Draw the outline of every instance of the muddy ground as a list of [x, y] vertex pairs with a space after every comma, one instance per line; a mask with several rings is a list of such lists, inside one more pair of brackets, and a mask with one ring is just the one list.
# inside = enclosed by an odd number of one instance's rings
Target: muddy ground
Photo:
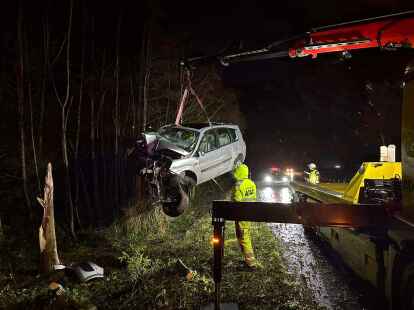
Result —
[[[303, 227], [300, 225], [271, 223], [269, 226], [275, 236], [279, 241], [281, 246], [285, 263], [290, 274], [294, 276], [296, 280], [300, 282], [311, 290], [314, 299], [318, 305], [326, 307], [328, 309], [360, 310], [365, 309], [386, 309], [386, 306], [377, 298], [377, 294], [373, 288], [356, 277], [346, 266], [338, 256], [331, 250], [326, 242], [314, 235], [305, 234]], [[277, 184], [269, 185], [258, 182], [258, 187], [259, 199], [263, 201], [289, 203], [293, 197], [293, 191], [288, 184]]]

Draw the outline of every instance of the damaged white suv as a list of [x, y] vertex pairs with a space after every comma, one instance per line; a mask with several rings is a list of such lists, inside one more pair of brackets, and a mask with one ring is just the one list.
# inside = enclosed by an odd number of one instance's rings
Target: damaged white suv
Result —
[[208, 181], [233, 170], [239, 164], [243, 162], [246, 156], [246, 146], [240, 130], [237, 125], [217, 123], [201, 124], [167, 125], [162, 127], [156, 132], [145, 132], [137, 142], [140, 166], [140, 173], [146, 176], [150, 189], [152, 200], [163, 204], [163, 209], [168, 215], [176, 216], [182, 213], [189, 203], [189, 195], [193, 186]]
[[243, 162], [246, 156], [246, 146], [239, 128], [237, 125], [214, 124], [188, 124], [184, 126], [166, 126], [161, 128], [158, 132], [160, 137], [171, 145], [168, 149], [178, 152], [181, 156], [173, 160], [170, 169], [173, 173], [184, 175], [192, 178], [197, 185], [210, 180], [231, 171], [237, 165]]

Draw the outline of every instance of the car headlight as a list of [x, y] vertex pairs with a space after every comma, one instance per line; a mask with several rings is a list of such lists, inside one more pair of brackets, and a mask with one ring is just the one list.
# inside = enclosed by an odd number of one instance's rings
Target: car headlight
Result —
[[266, 177], [265, 175], [264, 181], [268, 183], [272, 182], [272, 177], [268, 175]]
[[288, 182], [289, 181], [288, 177], [284, 176], [282, 179], [283, 182]]

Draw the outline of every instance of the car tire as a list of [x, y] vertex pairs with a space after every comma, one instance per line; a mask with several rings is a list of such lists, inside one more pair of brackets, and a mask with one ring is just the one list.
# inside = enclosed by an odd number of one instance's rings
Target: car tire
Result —
[[169, 201], [163, 201], [162, 206], [163, 212], [167, 215], [171, 217], [177, 217], [183, 213], [187, 209], [189, 205], [189, 198], [187, 193], [183, 187], [182, 183], [178, 177], [173, 177], [169, 183], [168, 195]]

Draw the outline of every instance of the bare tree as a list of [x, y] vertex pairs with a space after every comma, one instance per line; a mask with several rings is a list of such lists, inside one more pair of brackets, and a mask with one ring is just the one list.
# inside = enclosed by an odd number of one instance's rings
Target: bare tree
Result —
[[120, 70], [119, 57], [120, 41], [121, 29], [122, 15], [120, 12], [118, 20], [116, 40], [116, 54], [114, 75], [115, 77], [115, 96], [114, 111], [114, 115], [113, 119], [115, 132], [114, 149], [115, 172], [114, 175], [114, 190], [115, 206], [114, 211], [118, 208], [120, 201], [120, 164], [119, 149], [120, 127], [120, 119], [119, 112], [120, 114], [119, 101], [119, 78]]
[[30, 124], [31, 141], [32, 143], [33, 160], [35, 168], [36, 178], [39, 192], [40, 190], [40, 182], [38, 165], [37, 152], [35, 135], [34, 130], [33, 113], [32, 92], [31, 82], [29, 82], [28, 85], [28, 102], [29, 106]]
[[4, 232], [2, 222], [1, 215], [0, 218], [0, 241], [1, 243], [4, 239]]
[[23, 59], [25, 66], [30, 70], [26, 70], [25, 77], [25, 84], [27, 84], [27, 102], [29, 110], [29, 122], [30, 136], [32, 149], [33, 163], [34, 165], [38, 191], [40, 191], [40, 182], [38, 164], [38, 157], [36, 143], [35, 127], [34, 122], [34, 112], [32, 98], [32, 75], [31, 64], [29, 61], [29, 50], [27, 47], [31, 45], [28, 40], [26, 32], [23, 32], [23, 39], [24, 55]]
[[[92, 203], [95, 213], [93, 218], [95, 223], [100, 224], [102, 216], [101, 216], [100, 191], [98, 169], [98, 163], [97, 152], [96, 139], [98, 134], [99, 114], [99, 108], [97, 113], [96, 111], [97, 89], [95, 86], [96, 80], [95, 83], [90, 83], [92, 89], [89, 89], [90, 119], [89, 135], [90, 147], [91, 170], [92, 192], [91, 194], [92, 198]], [[93, 71], [96, 67], [95, 52], [95, 42], [94, 38], [95, 30], [95, 18], [92, 16], [90, 23], [91, 38], [90, 43], [90, 61], [92, 64]], [[105, 51], [102, 58], [102, 75], [104, 71], [105, 55]], [[99, 79], [102, 81], [102, 77]], [[94, 78], [91, 80], [95, 80]]]
[[64, 178], [65, 180], [66, 202], [68, 208], [69, 214], [69, 223], [71, 236], [76, 240], [76, 236], [74, 224], [74, 210], [72, 198], [71, 184], [70, 179], [69, 164], [67, 144], [67, 127], [69, 118], [69, 114], [70, 110], [73, 100], [73, 96], [70, 96], [71, 86], [70, 50], [71, 46], [72, 15], [73, 13], [73, 0], [71, 0], [70, 4], [68, 26], [67, 30], [66, 47], [66, 89], [64, 97], [62, 99], [59, 95], [54, 80], [53, 82], [55, 93], [61, 109], [61, 130], [62, 138], [61, 143], [62, 147], [63, 161], [65, 174]]
[[137, 111], [135, 99], [135, 95], [134, 86], [133, 75], [131, 75], [130, 78], [130, 84], [129, 82], [130, 88], [130, 107], [132, 114], [129, 133], [134, 137], [136, 134], [137, 113]]
[[25, 138], [25, 112], [24, 103], [25, 99], [24, 74], [24, 58], [23, 35], [23, 15], [22, 8], [20, 5], [17, 23], [18, 49], [18, 53], [17, 76], [17, 102], [18, 106], [19, 122], [20, 150], [20, 155], [22, 179], [23, 190], [25, 199], [26, 206], [28, 210], [31, 222], [33, 225], [33, 213], [31, 201], [29, 195], [27, 181], [26, 155]]
[[46, 273], [54, 270], [53, 266], [61, 263], [58, 256], [55, 228], [54, 213], [54, 206], [53, 193], [54, 189], [52, 171], [52, 164], [48, 162], [45, 182], [43, 199], [38, 197], [37, 199], [43, 209], [43, 213], [41, 225], [39, 229], [40, 263], [40, 268], [41, 272]]
[[98, 171], [96, 151], [96, 125], [95, 118], [96, 120], [95, 103], [95, 94], [91, 94], [90, 103], [90, 141], [91, 155], [92, 173], [93, 191], [92, 195], [93, 199], [93, 204], [96, 212], [98, 223], [100, 220], [100, 213], [99, 192], [99, 184]]
[[39, 156], [41, 159], [43, 152], [43, 130], [45, 113], [47, 85], [49, 68], [49, 24], [47, 12], [46, 11], [44, 18], [42, 31], [43, 33], [43, 58], [42, 79], [41, 86], [40, 105], [39, 120], [38, 133], [37, 133]]
[[150, 18], [145, 22], [144, 26], [141, 43], [141, 49], [139, 71], [139, 86], [138, 101], [142, 107], [142, 111], [141, 116], [142, 116], [141, 121], [142, 130], [145, 130], [148, 120], [148, 102], [147, 98], [146, 89], [148, 84], [149, 72], [148, 68], [149, 66], [150, 54], [149, 56], [150, 48]]
[[78, 100], [79, 100], [77, 109], [76, 120], [76, 133], [74, 154], [75, 170], [74, 168], [75, 178], [75, 194], [74, 205], [77, 221], [81, 227], [81, 223], [79, 214], [80, 196], [80, 179], [79, 150], [80, 139], [81, 123], [81, 116], [83, 96], [84, 84], [84, 77], [85, 55], [85, 47], [86, 43], [85, 34], [85, 25], [86, 23], [85, 18], [86, 14], [83, 14], [83, 18], [81, 55], [80, 78], [79, 91]]
[[[106, 96], [108, 91], [105, 87], [104, 83], [105, 77], [106, 55], [106, 51], [104, 50], [102, 57], [99, 80], [99, 91], [100, 95], [98, 111], [96, 125], [96, 134], [99, 138], [101, 142], [100, 145], [100, 151], [102, 169], [101, 190], [101, 195], [99, 195], [98, 186], [96, 196], [94, 196], [94, 200], [98, 202], [100, 196], [102, 201], [108, 202], [108, 194], [111, 190], [107, 186], [108, 172], [107, 163], [105, 153], [105, 130], [106, 126], [103, 114]], [[94, 180], [94, 184], [98, 185], [98, 172], [97, 163], [95, 162], [93, 167], [94, 171], [93, 174]], [[101, 208], [97, 209], [98, 214], [98, 218], [101, 218], [102, 212]]]

